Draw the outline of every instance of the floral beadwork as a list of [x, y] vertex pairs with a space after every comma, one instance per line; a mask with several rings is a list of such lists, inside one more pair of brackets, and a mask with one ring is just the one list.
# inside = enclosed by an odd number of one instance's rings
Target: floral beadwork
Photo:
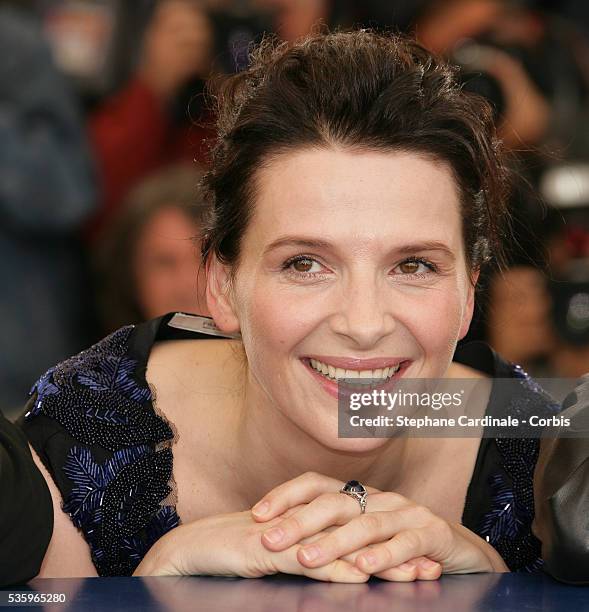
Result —
[[[69, 493], [62, 491], [64, 498], [63, 509], [82, 532], [90, 547], [92, 558], [100, 576], [130, 575], [152, 544], [165, 533], [180, 523], [174, 507], [161, 505], [171, 492], [173, 456], [169, 446], [174, 435], [168, 423], [154, 412], [150, 390], [144, 378], [134, 376], [139, 364], [128, 356], [128, 343], [133, 327], [129, 326], [117, 331], [89, 349], [49, 370], [34, 386], [31, 393], [36, 395], [31, 409], [25, 417], [25, 421], [43, 415], [57, 421], [77, 443], [69, 450], [62, 472], [72, 484]], [[94, 447], [109, 451], [109, 457], [99, 462], [92, 451]]]
[[[492, 494], [492, 507], [482, 518], [477, 533], [495, 547], [507, 564], [511, 571], [533, 572], [542, 567], [541, 550], [541, 543], [534, 535], [531, 528], [534, 517], [533, 477], [539, 451], [539, 440], [535, 438], [496, 438], [494, 441], [501, 457], [504, 473], [497, 473], [490, 476], [489, 484]], [[514, 365], [511, 372], [513, 377], [520, 380], [519, 392], [512, 396], [507, 405], [503, 407], [504, 413], [520, 418], [535, 414], [542, 416], [552, 415], [559, 411], [560, 407], [520, 366]]]
[[110, 451], [147, 442], [159, 443], [171, 439], [173, 435], [169, 425], [155, 413], [152, 407], [146, 410], [146, 406], [151, 400], [151, 392], [146, 383], [141, 384], [133, 376], [138, 364], [126, 355], [128, 339], [133, 328], [125, 326], [89, 349], [65, 361], [47, 372], [31, 390], [37, 394], [33, 409], [26, 415], [27, 419], [41, 413], [59, 422], [78, 441], [87, 444], [99, 444]]

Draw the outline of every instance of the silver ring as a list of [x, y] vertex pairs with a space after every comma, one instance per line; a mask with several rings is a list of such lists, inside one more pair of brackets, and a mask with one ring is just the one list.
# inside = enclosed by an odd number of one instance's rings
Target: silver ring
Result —
[[339, 492], [347, 495], [357, 500], [360, 506], [361, 513], [365, 513], [367, 501], [367, 497], [368, 493], [365, 487], [359, 481], [355, 480], [350, 480], [341, 488]]

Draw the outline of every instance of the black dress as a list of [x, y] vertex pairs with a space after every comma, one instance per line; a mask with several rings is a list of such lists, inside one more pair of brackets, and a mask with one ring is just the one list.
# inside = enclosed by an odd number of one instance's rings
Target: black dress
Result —
[[34, 463], [26, 438], [16, 426], [5, 419], [0, 412], [0, 587], [28, 581], [38, 573], [51, 537], [53, 526], [53, 508], [50, 493], [44, 478]]
[[[213, 336], [170, 326], [173, 313], [139, 325], [122, 328], [89, 349], [49, 370], [35, 385], [20, 424], [53, 478], [63, 497], [63, 508], [89, 544], [93, 561], [99, 575], [130, 575], [156, 540], [180, 523], [173, 501], [172, 490], [174, 433], [171, 425], [155, 410], [145, 374], [151, 347], [159, 340], [209, 338]], [[541, 567], [540, 544], [531, 531], [534, 509], [532, 482], [539, 446], [537, 439], [506, 439], [482, 438], [462, 517], [463, 524], [495, 547], [512, 571], [535, 571]], [[505, 362], [483, 343], [472, 343], [457, 351], [455, 360], [480, 370], [495, 378], [513, 377], [521, 379], [521, 395], [500, 399], [493, 384], [489, 406], [502, 402], [500, 412], [520, 415], [531, 410], [540, 415], [553, 414], [558, 409], [520, 367]]]

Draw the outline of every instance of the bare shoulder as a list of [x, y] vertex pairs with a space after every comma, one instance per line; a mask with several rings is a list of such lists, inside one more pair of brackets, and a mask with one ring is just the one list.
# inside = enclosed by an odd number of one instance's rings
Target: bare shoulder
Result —
[[201, 419], [211, 403], [226, 402], [231, 403], [232, 399], [239, 396], [242, 387], [244, 360], [243, 348], [241, 342], [233, 340], [217, 339], [200, 339], [196, 340], [181, 340], [158, 342], [153, 346], [147, 365], [146, 379], [155, 396], [158, 409], [168, 418], [179, 425], [186, 418], [187, 406], [191, 408], [190, 413], [194, 414], [196, 408]]
[[29, 446], [35, 463], [45, 479], [49, 488], [52, 500], [54, 517], [54, 527], [51, 539], [40, 570], [39, 577], [45, 578], [56, 577], [88, 577], [97, 576], [96, 570], [92, 562], [89, 547], [82, 535], [71, 522], [70, 517], [61, 509], [61, 495], [48, 472], [33, 448]]

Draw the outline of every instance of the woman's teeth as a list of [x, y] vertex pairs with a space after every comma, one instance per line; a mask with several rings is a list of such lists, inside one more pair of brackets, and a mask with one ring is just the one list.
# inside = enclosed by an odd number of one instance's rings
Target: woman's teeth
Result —
[[385, 381], [392, 377], [399, 369], [400, 365], [383, 368], [368, 370], [354, 370], [339, 368], [327, 364], [314, 359], [310, 359], [310, 364], [312, 368], [329, 379], [336, 381], [340, 379], [367, 379], [365, 383], [360, 380], [354, 384], [368, 384], [374, 382], [375, 379]]

